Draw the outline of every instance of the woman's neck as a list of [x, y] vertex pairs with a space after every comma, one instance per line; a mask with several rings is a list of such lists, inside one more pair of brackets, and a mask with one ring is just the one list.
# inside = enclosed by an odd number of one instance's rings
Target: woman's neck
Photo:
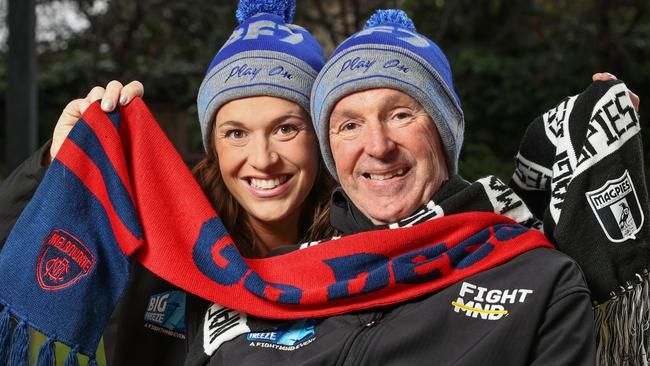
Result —
[[295, 214], [287, 218], [272, 222], [257, 220], [249, 216], [249, 221], [254, 237], [253, 241], [254, 243], [253, 251], [256, 257], [262, 258], [268, 255], [268, 253], [280, 248], [286, 247], [291, 245], [298, 244], [299, 236], [298, 222], [299, 214]]

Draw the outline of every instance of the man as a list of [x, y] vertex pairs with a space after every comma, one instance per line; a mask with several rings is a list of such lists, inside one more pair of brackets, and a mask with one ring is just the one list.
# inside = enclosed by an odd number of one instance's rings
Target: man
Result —
[[[339, 46], [319, 75], [312, 92], [312, 117], [321, 142], [321, 149], [329, 170], [339, 180], [342, 189], [335, 194], [332, 209], [332, 224], [344, 233], [352, 233], [396, 222], [417, 212], [436, 211], [436, 215], [487, 210], [487, 202], [496, 197], [489, 188], [504, 189], [487, 183], [481, 193], [457, 175], [458, 158], [463, 138], [464, 122], [459, 100], [453, 88], [450, 68], [443, 53], [434, 43], [417, 33], [405, 14], [396, 10], [376, 13], [366, 27]], [[437, 364], [551, 364], [558, 365], [593, 364], [595, 360], [590, 299], [581, 271], [572, 260], [558, 252], [546, 249], [535, 249], [494, 268], [454, 284], [436, 294], [400, 306], [402, 310], [389, 310], [386, 323], [396, 322], [392, 348], [400, 351], [406, 361], [415, 353], [421, 356], [415, 363], [425, 363], [426, 355]], [[479, 315], [481, 306], [500, 302], [508, 311], [508, 316], [487, 321]], [[509, 215], [522, 221], [522, 211], [510, 210]], [[527, 296], [503, 298], [515, 293]], [[433, 334], [439, 334], [432, 343]]]

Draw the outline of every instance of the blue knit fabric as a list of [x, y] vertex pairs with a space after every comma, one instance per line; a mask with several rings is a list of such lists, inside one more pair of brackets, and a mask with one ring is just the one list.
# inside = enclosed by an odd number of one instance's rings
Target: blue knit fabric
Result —
[[10, 316], [8, 311], [5, 306], [0, 314], [0, 365], [5, 365], [9, 352], [10, 325]]
[[417, 32], [414, 24], [412, 21], [404, 11], [397, 9], [387, 9], [383, 10], [376, 11], [366, 23], [362, 29], [365, 29], [377, 26], [382, 25], [392, 24], [406, 29], [413, 32]]
[[240, 24], [244, 22], [253, 16], [259, 13], [271, 13], [283, 17], [284, 22], [291, 23], [295, 14], [295, 10], [296, 6], [295, 1], [289, 0], [241, 0], [236, 11], [236, 18]]
[[[26, 320], [35, 328], [50, 337], [70, 345], [79, 344], [80, 351], [87, 355], [94, 355], [102, 332], [127, 283], [129, 275], [129, 261], [118, 245], [105, 208], [98, 199], [71, 170], [57, 159], [50, 166], [41, 184], [18, 220], [7, 240], [0, 257], [0, 274], [12, 273], [12, 280], [0, 281], [0, 304], [4, 304], [15, 317]], [[139, 221], [131, 222], [132, 218], [137, 216], [132, 202], [119, 197], [123, 195], [128, 196], [105, 152], [92, 144], [98, 144], [96, 136], [85, 121], [80, 119], [68, 137], [82, 149], [100, 171], [107, 186], [108, 196], [126, 227], [131, 230], [134, 237], [142, 237], [142, 231]], [[85, 274], [72, 256], [92, 258]], [[56, 266], [61, 265], [64, 260], [65, 265], [56, 273]], [[16, 265], [25, 269], [19, 273], [15, 271]], [[19, 347], [13, 339], [11, 347]], [[66, 277], [63, 281], [59, 281], [58, 275]], [[118, 111], [111, 116], [120, 116]]]
[[7, 364], [13, 366], [28, 366], [28, 351], [30, 339], [29, 335], [29, 331], [27, 328], [27, 323], [22, 319], [16, 326], [12, 335], [10, 352]]
[[464, 120], [460, 100], [454, 89], [450, 65], [443, 51], [433, 42], [426, 37], [416, 32], [413, 23], [403, 11], [392, 9], [378, 11], [370, 18], [363, 30], [356, 33], [339, 45], [319, 74], [312, 90], [311, 103], [312, 118], [319, 140], [324, 161], [331, 174], [337, 179], [336, 169], [329, 144], [329, 116], [336, 102], [347, 95], [357, 91], [378, 88], [388, 88], [400, 90], [414, 98], [424, 107], [436, 125], [446, 153], [448, 167], [451, 174], [456, 173], [459, 154], [463, 142]]
[[217, 53], [208, 67], [199, 91], [197, 101], [199, 118], [204, 145], [207, 148], [214, 118], [220, 106], [231, 100], [260, 95], [274, 96], [295, 102], [308, 111], [311, 88], [318, 72], [325, 63], [322, 48], [306, 29], [290, 23], [295, 13], [295, 0], [241, 0], [236, 14], [240, 24]]
[[324, 63], [324, 56], [321, 46], [306, 29], [296, 25], [286, 23], [283, 18], [275, 14], [259, 13], [240, 24], [212, 60], [206, 71], [206, 76], [218, 64], [232, 56], [243, 52], [260, 50], [273, 51], [289, 55], [305, 62], [315, 70], [320, 70]]
[[55, 366], [55, 348], [54, 341], [49, 337], [41, 346], [38, 355], [36, 366]]
[[383, 27], [391, 27], [394, 29], [386, 28], [377, 31], [377, 27], [366, 28], [349, 38], [336, 49], [330, 58], [334, 58], [338, 54], [356, 45], [372, 44], [391, 45], [403, 48], [416, 54], [422, 58], [436, 69], [455, 98], [459, 108], [461, 104], [460, 100], [453, 87], [452, 74], [450, 65], [445, 55], [439, 46], [424, 36], [392, 24], [384, 24]]
[[74, 346], [71, 350], [66, 357], [65, 364], [65, 366], [79, 366], [79, 363], [77, 355], [78, 353], [78, 346]]

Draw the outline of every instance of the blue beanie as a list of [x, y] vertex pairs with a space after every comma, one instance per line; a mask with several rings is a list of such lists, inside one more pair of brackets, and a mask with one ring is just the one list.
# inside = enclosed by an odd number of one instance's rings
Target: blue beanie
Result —
[[200, 124], [204, 147], [207, 151], [216, 113], [223, 104], [231, 100], [247, 97], [264, 95], [279, 97], [295, 102], [309, 112], [309, 97], [315, 77], [324, 64], [323, 52], [318, 42], [304, 28], [290, 23], [293, 19], [296, 5], [294, 0], [240, 0], [236, 16], [240, 24], [216, 55], [209, 66], [199, 90], [197, 101]]
[[425, 109], [436, 125], [445, 150], [448, 170], [453, 174], [457, 172], [458, 159], [463, 140], [464, 126], [464, 119], [459, 98], [453, 88], [451, 68], [443, 52], [437, 45], [421, 34], [417, 33], [412, 22], [402, 10], [378, 10], [369, 20], [363, 29], [346, 40], [336, 49], [317, 77], [312, 93], [311, 108], [312, 119], [318, 136], [324, 161], [331, 174], [338, 179], [329, 141], [329, 118], [334, 106], [341, 98], [354, 92], [376, 88], [389, 88], [402, 91], [417, 100]]

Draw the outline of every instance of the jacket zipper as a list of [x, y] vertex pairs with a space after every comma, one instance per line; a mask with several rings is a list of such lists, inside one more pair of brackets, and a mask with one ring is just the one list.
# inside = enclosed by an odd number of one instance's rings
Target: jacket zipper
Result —
[[346, 354], [342, 361], [341, 365], [345, 365], [348, 364], [357, 366], [359, 364], [356, 362], [365, 352], [367, 347], [362, 347], [365, 349], [356, 349], [353, 347], [362, 345], [360, 341], [364, 339], [362, 335], [367, 333], [370, 329], [376, 326], [379, 322], [383, 315], [381, 312], [377, 312], [372, 315], [371, 319], [362, 325], [352, 337], [350, 345]]

